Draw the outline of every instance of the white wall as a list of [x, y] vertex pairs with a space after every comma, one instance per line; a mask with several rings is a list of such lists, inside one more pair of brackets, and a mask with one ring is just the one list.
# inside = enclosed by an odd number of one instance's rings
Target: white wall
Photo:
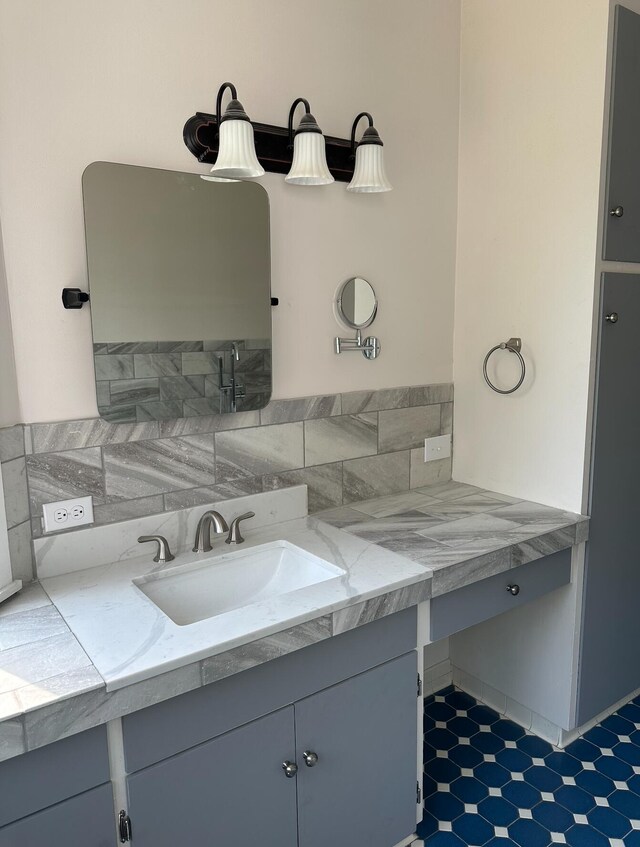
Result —
[[0, 427], [10, 426], [21, 421], [13, 347], [13, 338], [6, 279], [2, 242], [2, 233], [0, 229]]
[[[85, 165], [99, 159], [195, 171], [202, 169], [182, 143], [182, 124], [195, 110], [214, 110], [217, 87], [226, 79], [234, 81], [247, 111], [254, 120], [284, 124], [293, 98], [306, 95], [324, 132], [345, 137], [358, 110], [372, 110], [385, 144], [388, 172], [396, 190], [387, 195], [351, 196], [341, 184], [319, 189], [286, 186], [281, 176], [267, 175], [263, 181], [271, 199], [273, 292], [282, 303], [274, 312], [274, 397], [450, 380], [452, 371], [453, 296], [455, 251], [459, 66], [459, 0], [329, 0], [321, 4], [305, 0], [181, 0], [114, 0], [107, 4], [93, 0], [23, 1], [0, 0], [0, 198], [22, 408], [25, 421], [61, 419], [95, 415], [88, 310], [65, 312], [60, 306], [61, 287], [86, 284], [80, 180]], [[379, 293], [380, 309], [374, 328], [382, 343], [382, 355], [374, 363], [350, 354], [337, 357], [331, 343], [337, 329], [331, 303], [338, 284], [355, 273], [369, 278]]]
[[[461, 48], [461, 99], [458, 239], [454, 354], [456, 397], [454, 478], [521, 497], [581, 511], [596, 250], [609, 0], [537, 0], [463, 0]], [[513, 335], [522, 337], [529, 375], [522, 389], [507, 398], [494, 393], [483, 382], [481, 367], [487, 349]], [[514, 374], [514, 360], [501, 361], [497, 376], [506, 383]]]

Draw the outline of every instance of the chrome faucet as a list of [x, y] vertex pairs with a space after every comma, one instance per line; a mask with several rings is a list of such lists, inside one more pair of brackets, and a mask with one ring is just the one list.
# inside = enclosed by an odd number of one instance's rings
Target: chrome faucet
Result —
[[223, 516], [218, 512], [214, 510], [209, 510], [203, 514], [198, 523], [196, 531], [195, 544], [193, 548], [193, 552], [208, 552], [212, 550], [211, 539], [211, 533], [212, 527], [215, 534], [221, 534], [225, 532], [229, 532], [229, 527]]
[[228, 536], [225, 542], [227, 544], [239, 544], [243, 543], [245, 539], [241, 534], [239, 526], [241, 521], [251, 518], [255, 516], [255, 512], [251, 511], [239, 516], [233, 519]]
[[153, 560], [155, 562], [166, 563], [174, 560], [175, 557], [171, 553], [169, 545], [167, 541], [163, 536], [157, 535], [151, 536], [140, 536], [137, 543], [156, 542], [158, 546], [157, 553]]

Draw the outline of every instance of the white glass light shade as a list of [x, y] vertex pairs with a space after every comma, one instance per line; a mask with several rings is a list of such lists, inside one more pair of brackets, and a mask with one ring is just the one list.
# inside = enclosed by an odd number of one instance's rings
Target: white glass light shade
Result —
[[222, 177], [236, 179], [261, 177], [265, 172], [257, 158], [255, 149], [253, 127], [249, 121], [230, 119], [221, 122], [219, 136], [219, 152], [216, 162], [211, 169], [211, 173], [216, 177]]
[[285, 178], [285, 182], [292, 184], [305, 185], [320, 185], [329, 184], [335, 181], [327, 166], [324, 135], [317, 132], [300, 132], [294, 138], [294, 147], [292, 164], [289, 172]]
[[392, 186], [389, 182], [385, 172], [383, 156], [383, 146], [379, 144], [361, 144], [356, 149], [356, 155], [355, 168], [352, 180], [347, 187], [347, 191], [363, 193], [373, 193], [384, 192], [392, 190]]

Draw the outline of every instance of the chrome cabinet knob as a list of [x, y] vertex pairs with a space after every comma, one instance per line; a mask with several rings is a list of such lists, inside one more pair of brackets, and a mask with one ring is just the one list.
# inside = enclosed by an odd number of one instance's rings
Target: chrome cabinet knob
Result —
[[297, 775], [298, 767], [294, 762], [285, 761], [281, 764], [287, 778], [293, 778]]
[[520, 593], [520, 586], [516, 584], [512, 584], [507, 586], [507, 590], [511, 595], [516, 596]]
[[318, 763], [319, 759], [318, 755], [315, 752], [306, 750], [308, 751], [304, 751], [303, 756], [305, 763], [308, 767], [314, 767]]
[[605, 316], [605, 320], [610, 323], [614, 324], [618, 322], [619, 318], [619, 316], [617, 312], [611, 312]]
[[618, 206], [609, 210], [611, 211], [609, 212], [610, 216], [615, 217], [621, 218], [624, 214], [624, 210], [623, 206]]

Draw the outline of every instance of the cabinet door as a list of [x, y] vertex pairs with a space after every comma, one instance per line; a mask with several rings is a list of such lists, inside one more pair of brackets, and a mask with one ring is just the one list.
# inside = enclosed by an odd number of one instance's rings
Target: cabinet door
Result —
[[[298, 763], [298, 815], [300, 847], [353, 847], [360, 844], [369, 847], [391, 847], [414, 832], [416, 819], [417, 726], [416, 713], [416, 653], [410, 653], [301, 701], [295, 705], [297, 759]], [[305, 766], [303, 754], [307, 750], [318, 755], [318, 763], [311, 767]]]
[[[579, 679], [578, 724], [584, 723], [640, 686], [640, 617], [637, 612], [640, 593], [640, 572], [638, 550], [638, 516], [637, 493], [640, 468], [640, 401], [636, 387], [640, 361], [640, 275], [624, 274], [605, 274], [602, 295], [589, 513], [591, 517], [587, 549]], [[605, 316], [613, 312], [619, 313], [617, 323], [606, 322]]]
[[[638, 154], [638, 139], [640, 135], [640, 21], [640, 16], [618, 4], [615, 15], [615, 24], [608, 171], [604, 258], [613, 261], [640, 262], [640, 158]], [[617, 208], [619, 215], [609, 213]]]
[[179, 844], [244, 847], [296, 847], [296, 780], [285, 776], [281, 763], [286, 759], [294, 760], [293, 707], [288, 707], [129, 776], [127, 780], [132, 836], [136, 847], [174, 847]]
[[0, 829], [0, 847], [54, 847], [58, 845], [66, 847], [113, 847], [116, 843], [116, 824], [111, 785], [106, 784], [57, 804]]

